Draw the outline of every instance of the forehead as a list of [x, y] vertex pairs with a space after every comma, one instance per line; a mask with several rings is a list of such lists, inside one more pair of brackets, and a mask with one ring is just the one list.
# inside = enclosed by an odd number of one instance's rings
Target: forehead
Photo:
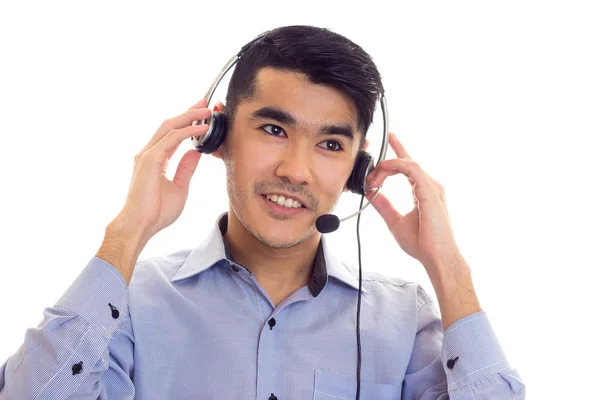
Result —
[[300, 124], [321, 124], [325, 123], [336, 124], [350, 124], [357, 133], [357, 112], [355, 104], [349, 96], [340, 90], [324, 84], [315, 84], [310, 81], [307, 76], [301, 73], [267, 67], [259, 70], [256, 77], [255, 96], [249, 103], [249, 112], [264, 105], [276, 106], [285, 109], [298, 117]]

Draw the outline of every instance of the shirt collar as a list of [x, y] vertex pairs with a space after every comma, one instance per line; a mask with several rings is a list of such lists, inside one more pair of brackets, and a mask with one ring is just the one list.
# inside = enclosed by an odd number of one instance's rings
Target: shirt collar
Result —
[[[228, 213], [225, 212], [219, 215], [215, 224], [208, 235], [196, 248], [192, 250], [175, 275], [171, 278], [171, 282], [178, 281], [200, 273], [205, 270], [224, 260], [229, 262], [233, 262], [229, 248], [225, 242], [223, 236], [227, 229]], [[358, 290], [359, 286], [358, 281], [333, 253], [324, 235], [322, 235], [313, 264], [312, 274], [308, 286], [310, 292], [315, 297], [321, 292], [327, 282], [329, 275], [352, 287]], [[363, 285], [362, 289], [363, 293], [367, 293]]]

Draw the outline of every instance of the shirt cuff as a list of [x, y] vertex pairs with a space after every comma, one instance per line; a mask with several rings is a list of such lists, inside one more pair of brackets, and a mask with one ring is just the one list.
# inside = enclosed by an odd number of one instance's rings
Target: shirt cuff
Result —
[[57, 302], [55, 306], [69, 310], [89, 322], [97, 331], [102, 333], [105, 337], [110, 338], [124, 318], [129, 318], [128, 299], [128, 287], [123, 276], [113, 265], [98, 257], [94, 256], [76, 279]]
[[495, 334], [485, 311], [480, 311], [461, 318], [450, 325], [444, 334], [442, 344], [442, 360], [447, 379], [449, 392], [490, 375], [510, 368], [508, 361]]

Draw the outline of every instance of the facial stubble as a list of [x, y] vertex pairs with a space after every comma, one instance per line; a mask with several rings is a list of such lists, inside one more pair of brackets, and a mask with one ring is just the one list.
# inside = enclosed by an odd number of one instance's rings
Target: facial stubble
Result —
[[[274, 249], [282, 249], [291, 248], [302, 243], [312, 236], [316, 231], [316, 227], [309, 229], [307, 233], [299, 239], [294, 241], [277, 240], [273, 240], [262, 235], [254, 229], [245, 217], [242, 211], [243, 207], [240, 207], [244, 204], [248, 204], [250, 197], [255, 192], [249, 193], [245, 185], [238, 185], [235, 179], [237, 171], [237, 166], [232, 160], [232, 155], [227, 146], [223, 146], [223, 159], [225, 166], [226, 172], [227, 190], [231, 207], [237, 218], [246, 231], [259, 242], [264, 245]], [[277, 215], [270, 212], [271, 217], [278, 220], [287, 220], [291, 218]]]

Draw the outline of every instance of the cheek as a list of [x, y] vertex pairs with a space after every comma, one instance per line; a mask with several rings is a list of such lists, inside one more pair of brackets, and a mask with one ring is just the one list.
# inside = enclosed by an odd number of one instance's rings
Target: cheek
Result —
[[276, 155], [273, 151], [265, 151], [264, 146], [260, 146], [256, 141], [246, 140], [240, 143], [236, 140], [231, 140], [231, 157], [229, 161], [230, 165], [234, 166], [233, 171], [239, 183], [250, 184], [257, 180], [264, 179], [265, 176], [269, 176], [269, 166], [275, 165]]
[[316, 173], [320, 191], [327, 196], [333, 199], [337, 199], [344, 189], [351, 171], [343, 162], [339, 161], [337, 162], [328, 162], [321, 165]]

